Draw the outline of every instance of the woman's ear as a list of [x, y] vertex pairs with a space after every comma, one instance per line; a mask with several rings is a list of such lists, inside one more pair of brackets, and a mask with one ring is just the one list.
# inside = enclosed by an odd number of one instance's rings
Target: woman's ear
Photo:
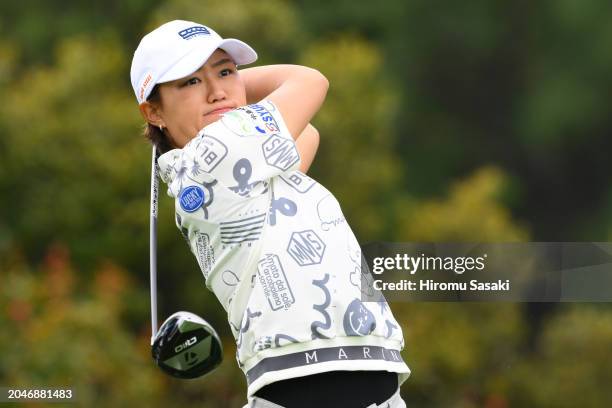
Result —
[[155, 104], [145, 101], [139, 105], [139, 109], [144, 119], [149, 123], [157, 127], [166, 127], [164, 122], [161, 116], [159, 111], [159, 107]]

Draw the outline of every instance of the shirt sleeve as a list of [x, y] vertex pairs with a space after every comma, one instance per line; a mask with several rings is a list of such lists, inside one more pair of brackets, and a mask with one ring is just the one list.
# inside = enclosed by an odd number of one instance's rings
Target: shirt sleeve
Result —
[[205, 127], [185, 147], [198, 162], [201, 170], [208, 173], [225, 186], [234, 190], [270, 179], [275, 176], [290, 172], [299, 168], [301, 160], [294, 140], [286, 126], [280, 112], [272, 102], [264, 100], [259, 103], [245, 106], [225, 113], [221, 119]]

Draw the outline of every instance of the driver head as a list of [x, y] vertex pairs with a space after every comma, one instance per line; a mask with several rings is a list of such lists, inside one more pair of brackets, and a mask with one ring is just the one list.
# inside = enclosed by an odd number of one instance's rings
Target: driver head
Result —
[[163, 323], [152, 341], [152, 356], [158, 366], [165, 372], [175, 377], [186, 379], [196, 378], [204, 375], [215, 369], [222, 362], [222, 346], [218, 335], [212, 326], [198, 316], [188, 312], [181, 311], [173, 314]]

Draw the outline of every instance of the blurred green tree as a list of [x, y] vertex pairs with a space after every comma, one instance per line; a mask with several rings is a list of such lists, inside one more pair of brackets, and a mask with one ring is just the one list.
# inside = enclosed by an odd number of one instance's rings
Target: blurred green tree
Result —
[[[83, 282], [71, 263], [68, 248], [60, 244], [50, 246], [40, 270], [32, 270], [15, 256], [9, 263], [5, 257], [0, 267], [3, 273], [0, 301], [0, 319], [3, 329], [0, 333], [0, 348], [3, 354], [0, 367], [0, 380], [4, 385], [22, 388], [37, 387], [59, 388], [66, 387], [74, 390], [78, 406], [128, 406], [132, 404], [142, 404], [153, 407], [164, 406], [163, 397], [166, 386], [164, 379], [156, 373], [150, 357], [145, 333], [138, 337], [132, 336], [122, 324], [120, 317], [129, 298], [145, 301], [138, 289], [131, 286], [127, 273], [110, 261], [100, 264], [94, 273], [94, 281]], [[41, 406], [31, 402], [28, 406]]]
[[467, 179], [459, 181], [451, 187], [449, 197], [443, 200], [429, 200], [413, 203], [405, 213], [400, 226], [407, 240], [412, 241], [435, 242], [452, 241], [459, 242], [500, 242], [527, 241], [529, 237], [526, 226], [518, 225], [512, 218], [509, 212], [500, 202], [507, 188], [507, 179], [499, 168], [489, 166], [481, 168]]
[[[612, 33], [608, 22], [612, 17], [612, 4], [604, 0], [587, 0], [579, 4], [572, 0], [531, 2], [495, 2], [479, 0], [466, 3], [423, 0], [409, 1], [362, 2], [309, 0], [297, 2], [304, 25], [311, 34], [324, 37], [343, 31], [356, 32], [379, 45], [401, 103], [393, 120], [394, 149], [403, 158], [399, 188], [420, 198], [443, 194], [458, 174], [465, 175], [492, 163], [517, 180], [521, 195], [505, 202], [515, 215], [530, 222], [533, 236], [539, 240], [599, 240], [607, 238], [608, 228], [600, 220], [610, 214], [610, 163], [606, 153], [612, 149], [612, 140], [608, 136], [612, 127], [607, 101], [611, 82], [612, 58], [608, 51], [612, 45]], [[571, 212], [571, 220], [558, 221]]]
[[393, 140], [389, 124], [397, 105], [392, 85], [381, 73], [385, 67], [376, 46], [362, 39], [352, 36], [340, 36], [305, 47], [299, 60], [300, 64], [315, 67], [325, 74], [331, 83], [325, 104], [313, 123], [318, 127], [321, 137], [320, 147], [311, 172], [314, 178], [321, 182], [337, 197], [350, 224], [358, 238], [372, 240], [397, 237], [394, 223], [396, 215], [391, 210], [394, 196], [398, 194], [397, 187], [400, 169], [399, 160], [392, 148]]
[[537, 352], [520, 360], [506, 374], [507, 394], [512, 406], [539, 406], [544, 407], [553, 406], [563, 408], [578, 407], [602, 407], [612, 405], [612, 395], [607, 390], [607, 386], [612, 380], [612, 369], [610, 365], [610, 346], [612, 342], [612, 315], [608, 305], [578, 304], [565, 308], [564, 312], [547, 321], [537, 348]]
[[[64, 406], [118, 406], [177, 407], [196, 404], [205, 407], [241, 407], [244, 403], [242, 374], [233, 362], [234, 356], [230, 341], [225, 344], [225, 361], [214, 375], [192, 381], [181, 381], [166, 376], [153, 364], [149, 345], [150, 328], [143, 319], [140, 331], [135, 333], [124, 324], [123, 314], [135, 304], [148, 306], [147, 291], [135, 285], [128, 272], [109, 259], [101, 261], [91, 273], [83, 273], [72, 264], [69, 250], [65, 245], [57, 243], [49, 247], [40, 268], [33, 270], [16, 253], [10, 258], [3, 258], [0, 264], [3, 284], [0, 290], [0, 323], [4, 329], [0, 332], [0, 348], [3, 354], [0, 364], [0, 382], [6, 386], [25, 387], [72, 388], [77, 400]], [[24, 405], [34, 407], [42, 405], [32, 402]]]
[[110, 39], [95, 39], [85, 37], [66, 40], [57, 49], [57, 65], [50, 68], [41, 67], [28, 69], [15, 81], [7, 86], [1, 116], [5, 129], [0, 188], [6, 198], [2, 200], [2, 213], [12, 215], [2, 220], [14, 233], [14, 244], [26, 249], [29, 260], [38, 261], [49, 242], [56, 240], [69, 244], [79, 262], [95, 262], [99, 257], [111, 254], [123, 264], [127, 264], [135, 249], [144, 250], [144, 243], [133, 242], [133, 236], [144, 236], [147, 210], [146, 186], [142, 177], [147, 165], [147, 154], [137, 133], [139, 128], [138, 113], [126, 90], [125, 74], [127, 65], [115, 42]]

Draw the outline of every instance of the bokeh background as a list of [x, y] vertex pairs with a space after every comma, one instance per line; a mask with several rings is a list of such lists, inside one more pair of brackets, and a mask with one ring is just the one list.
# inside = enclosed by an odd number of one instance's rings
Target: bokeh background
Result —
[[[78, 393], [79, 402], [68, 406], [242, 407], [246, 385], [234, 359], [235, 347], [222, 309], [207, 289], [197, 265], [173, 223], [173, 204], [167, 196], [161, 198], [159, 237], [160, 319], [181, 308], [205, 316], [224, 337], [226, 360], [214, 374], [198, 380], [178, 381], [163, 375], [151, 362], [149, 344], [148, 238], [150, 148], [141, 136], [142, 124], [129, 80], [130, 59], [142, 35], [165, 21], [181, 17], [210, 25], [223, 35], [244, 39], [258, 51], [261, 63], [296, 63], [317, 67], [332, 83], [326, 102], [314, 122], [321, 135], [320, 149], [310, 173], [336, 195], [359, 241], [459, 241], [484, 242], [533, 241], [608, 241], [612, 235], [612, 114], [612, 3], [608, 0], [473, 1], [405, 0], [354, 1], [342, 0], [151, 0], [24, 0], [0, 4], [0, 386], [69, 386]], [[609, 304], [493, 303], [392, 303], [392, 308], [405, 333], [406, 347], [402, 354], [414, 372], [401, 391], [411, 407], [612, 407], [612, 309]], [[19, 406], [38, 407], [44, 404], [26, 403]]]

